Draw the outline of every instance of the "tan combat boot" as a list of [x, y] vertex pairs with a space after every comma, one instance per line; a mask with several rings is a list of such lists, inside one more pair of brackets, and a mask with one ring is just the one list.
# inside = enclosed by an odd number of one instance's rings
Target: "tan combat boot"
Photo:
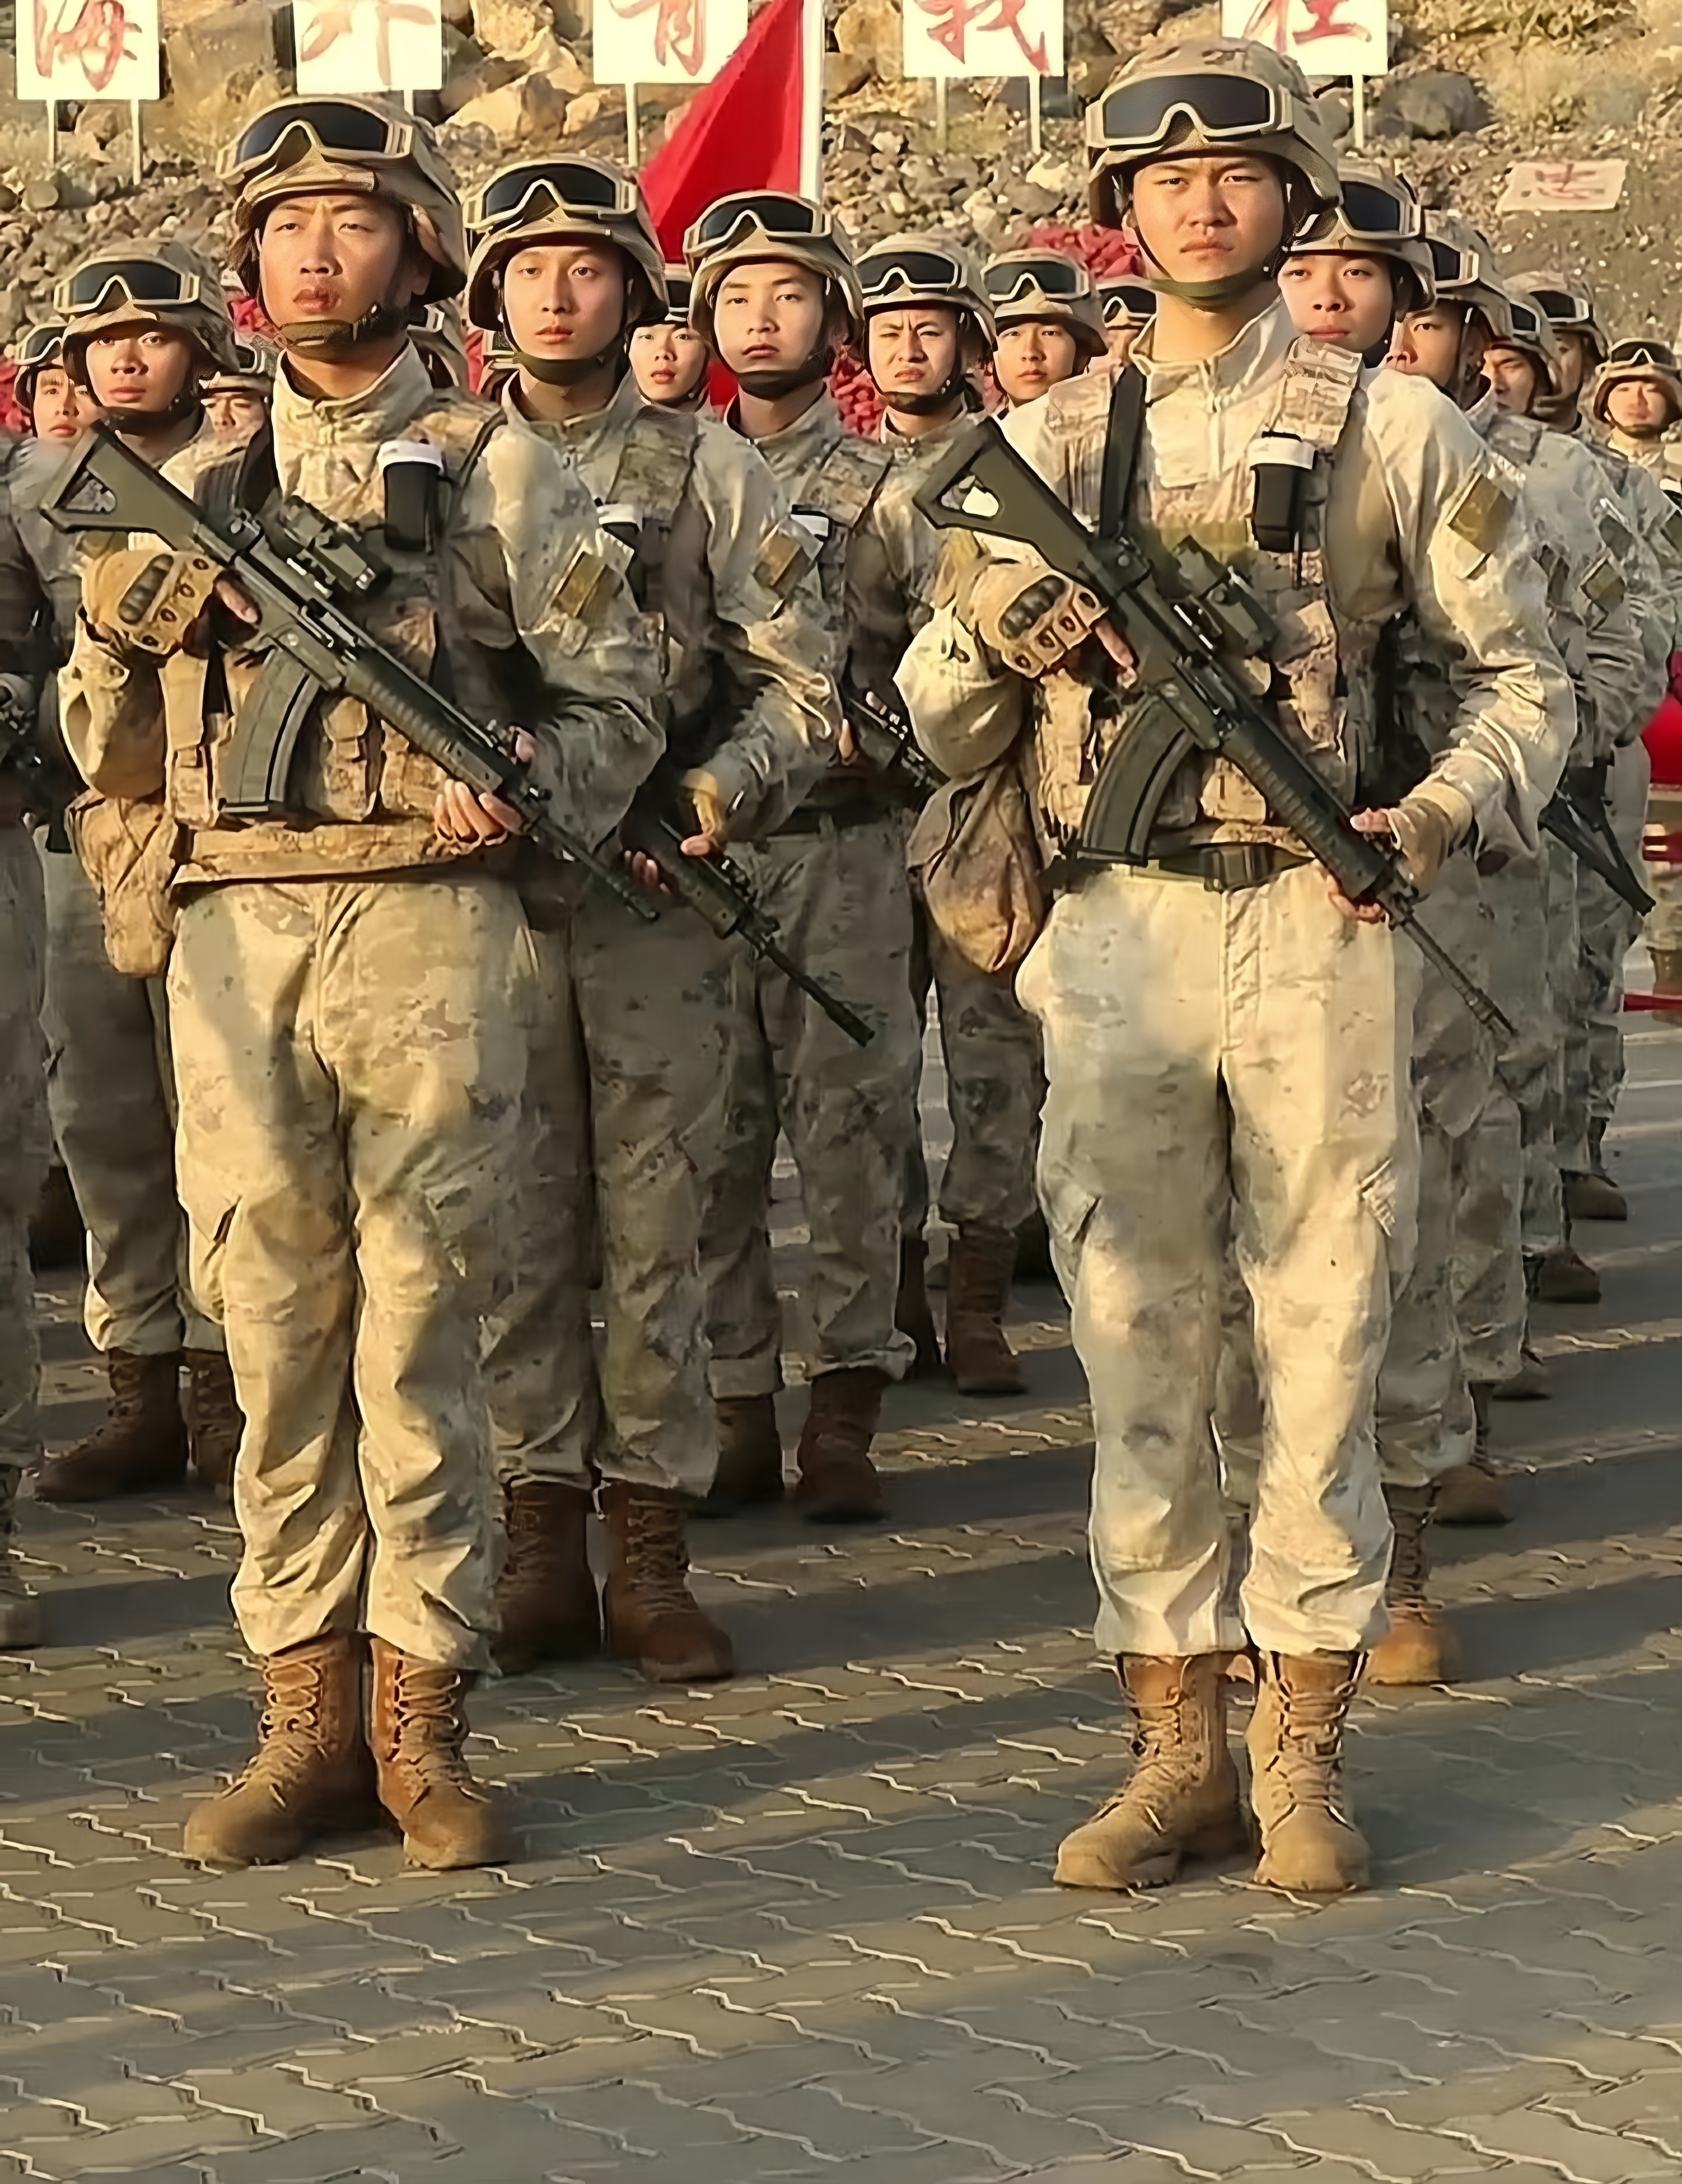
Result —
[[106, 1419], [96, 1431], [64, 1453], [48, 1457], [36, 1471], [36, 1497], [52, 1502], [81, 1503], [174, 1486], [185, 1479], [189, 1447], [180, 1396], [181, 1352], [148, 1356], [117, 1350], [105, 1357], [112, 1399]]
[[1503, 1524], [1512, 1520], [1506, 1481], [1490, 1451], [1490, 1406], [1493, 1392], [1487, 1384], [1473, 1383], [1471, 1390], [1476, 1417], [1474, 1451], [1471, 1462], [1445, 1473], [1436, 1480], [1433, 1513], [1437, 1522], [1456, 1526]]
[[261, 1662], [265, 1693], [258, 1752], [231, 1787], [194, 1808], [185, 1824], [185, 1854], [208, 1866], [229, 1869], [291, 1860], [319, 1836], [362, 1830], [377, 1819], [373, 1763], [363, 1726], [362, 1684], [367, 1644], [359, 1634], [332, 1633], [287, 1649]]
[[808, 1522], [827, 1524], [874, 1522], [884, 1513], [881, 1482], [869, 1452], [880, 1418], [883, 1377], [876, 1368], [851, 1367], [825, 1372], [813, 1380], [797, 1456], [799, 1477], [794, 1496]]
[[1226, 1726], [1225, 1653], [1177, 1658], [1121, 1657], [1117, 1669], [1134, 1718], [1134, 1770], [1120, 1791], [1062, 1841], [1053, 1877], [1063, 1886], [1110, 1890], [1165, 1885], [1175, 1879], [1186, 1857], [1218, 1857], [1243, 1847], [1249, 1838]]
[[224, 1497], [231, 1497], [235, 1466], [244, 1424], [229, 1362], [224, 1352], [189, 1349], [183, 1353], [187, 1373], [185, 1419], [189, 1452], [193, 1468], [204, 1484]]
[[1369, 1878], [1369, 1852], [1346, 1808], [1342, 1776], [1342, 1739], [1346, 1717], [1362, 1671], [1360, 1654], [1261, 1657], [1262, 1674], [1248, 1736], [1253, 1808], [1262, 1831], [1262, 1855], [1255, 1877], [1260, 1884], [1294, 1893], [1335, 1895], [1363, 1887]]
[[0, 1465], [0, 1651], [28, 1649], [43, 1642], [44, 1617], [41, 1603], [27, 1589], [17, 1568], [13, 1552], [14, 1503], [20, 1474], [16, 1465]]
[[1568, 1240], [1542, 1254], [1534, 1268], [1532, 1294], [1538, 1301], [1557, 1304], [1584, 1304], [1601, 1302], [1603, 1290], [1599, 1273]]
[[1005, 1334], [1002, 1321], [1008, 1302], [1016, 1251], [1016, 1238], [971, 1227], [961, 1229], [952, 1242], [950, 1261], [946, 1330], [946, 1359], [960, 1392], [966, 1396], [1021, 1395], [1026, 1388], [1022, 1366]]
[[1429, 1597], [1429, 1529], [1433, 1496], [1431, 1489], [1410, 1490], [1388, 1487], [1384, 1490], [1393, 1526], [1394, 1543], [1384, 1596], [1391, 1627], [1367, 1658], [1367, 1681], [1378, 1685], [1411, 1686], [1451, 1683], [1462, 1672], [1461, 1648], [1442, 1609]]
[[376, 1636], [371, 1641], [373, 1663], [372, 1737], [379, 1802], [404, 1833], [406, 1864], [433, 1870], [462, 1869], [504, 1863], [514, 1852], [514, 1838], [495, 1798], [472, 1775], [465, 1761], [465, 1699], [474, 1679], [465, 1672], [408, 1655]]
[[714, 1482], [706, 1496], [695, 1507], [694, 1513], [705, 1518], [727, 1517], [743, 1507], [781, 1501], [783, 1493], [783, 1448], [772, 1395], [714, 1398], [719, 1451]]
[[1624, 1195], [1604, 1167], [1603, 1143], [1607, 1123], [1599, 1118], [1590, 1123], [1588, 1138], [1589, 1168], [1584, 1172], [1562, 1172], [1562, 1189], [1565, 1212], [1569, 1220], [1627, 1221], [1629, 1213]]
[[901, 1237], [899, 1286], [894, 1314], [895, 1329], [911, 1338], [916, 1355], [908, 1378], [918, 1381], [939, 1381], [950, 1378], [928, 1298], [927, 1283], [927, 1246], [923, 1238]]
[[604, 1485], [601, 1496], [612, 1553], [604, 1603], [608, 1646], [615, 1656], [636, 1660], [646, 1678], [655, 1683], [690, 1683], [727, 1679], [734, 1673], [733, 1650], [728, 1635], [697, 1604], [688, 1586], [688, 1558], [684, 1535], [688, 1503], [674, 1492], [615, 1480]]
[[586, 1489], [564, 1482], [526, 1479], [510, 1482], [504, 1493], [507, 1553], [495, 1596], [499, 1628], [493, 1654], [504, 1674], [519, 1674], [547, 1660], [592, 1658], [602, 1650], [601, 1610], [588, 1552], [588, 1524], [593, 1498]]
[[1653, 978], [1652, 991], [1657, 994], [1666, 996], [1682, 996], [1682, 949], [1652, 949], [1651, 954]]

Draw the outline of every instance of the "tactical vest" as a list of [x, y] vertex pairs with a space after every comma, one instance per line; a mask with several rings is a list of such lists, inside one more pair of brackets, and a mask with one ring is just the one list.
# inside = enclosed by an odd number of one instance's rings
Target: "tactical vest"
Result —
[[632, 556], [627, 579], [660, 659], [662, 687], [668, 687], [678, 664], [678, 648], [694, 633], [673, 631], [668, 622], [666, 562], [675, 516], [688, 490], [700, 437], [696, 418], [650, 404], [633, 414], [622, 433], [612, 480], [597, 505], [603, 528], [628, 548]]
[[788, 493], [796, 522], [810, 533], [816, 543], [819, 578], [826, 611], [836, 627], [847, 627], [846, 568], [849, 543], [872, 509], [896, 460], [893, 448], [848, 434], [839, 438]]

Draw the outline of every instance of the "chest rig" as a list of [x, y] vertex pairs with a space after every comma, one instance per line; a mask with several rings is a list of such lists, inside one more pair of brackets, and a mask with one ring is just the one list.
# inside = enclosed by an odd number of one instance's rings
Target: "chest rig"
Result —
[[649, 405], [632, 415], [622, 437], [612, 478], [597, 508], [602, 527], [627, 549], [632, 556], [628, 578], [638, 610], [660, 624], [662, 649], [669, 653], [672, 635], [665, 628], [669, 608], [667, 566], [673, 522], [688, 488], [699, 442], [694, 419]]
[[873, 505], [897, 460], [892, 448], [848, 434], [838, 438], [803, 478], [788, 488], [794, 522], [812, 538], [825, 609], [834, 627], [846, 628], [845, 571], [849, 543]]

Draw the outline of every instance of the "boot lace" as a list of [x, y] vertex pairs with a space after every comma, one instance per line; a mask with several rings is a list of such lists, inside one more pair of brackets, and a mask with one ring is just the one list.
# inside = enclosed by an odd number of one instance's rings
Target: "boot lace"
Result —
[[455, 1670], [403, 1657], [396, 1666], [392, 1699], [393, 1758], [424, 1787], [444, 1787], [477, 1797], [483, 1796], [467, 1768], [464, 1752], [467, 1727], [462, 1707], [464, 1681]]
[[625, 1536], [625, 1561], [636, 1591], [650, 1613], [687, 1614], [694, 1612], [695, 1604], [688, 1589], [689, 1559], [684, 1536], [683, 1513], [680, 1507], [665, 1502], [637, 1499], [627, 1504]]
[[320, 1667], [310, 1662], [287, 1661], [265, 1663], [265, 1703], [260, 1719], [258, 1750], [237, 1780], [234, 1787], [271, 1784], [283, 1793], [298, 1786], [310, 1770], [311, 1755], [319, 1740], [321, 1724], [324, 1678]]
[[1278, 1712], [1278, 1752], [1273, 1763], [1296, 1807], [1319, 1806], [1341, 1819], [1339, 1795], [1342, 1774], [1341, 1745], [1344, 1725], [1356, 1686], [1351, 1678], [1328, 1689], [1305, 1690], [1277, 1679], [1272, 1686]]

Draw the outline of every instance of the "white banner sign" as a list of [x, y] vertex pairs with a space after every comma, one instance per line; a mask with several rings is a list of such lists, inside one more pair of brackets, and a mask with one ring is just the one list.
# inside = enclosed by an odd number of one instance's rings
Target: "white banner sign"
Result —
[[95, 98], [124, 101], [156, 101], [160, 96], [159, 0], [17, 0], [16, 96], [28, 101], [86, 100]]
[[443, 82], [442, 0], [293, 0], [298, 92], [314, 94], [437, 90]]
[[908, 78], [1013, 77], [1061, 75], [1064, 66], [1063, 0], [903, 0], [903, 70]]
[[699, 84], [713, 79], [747, 35], [749, 0], [597, 0], [593, 20], [593, 76], [596, 82], [625, 84]]
[[1310, 77], [1380, 76], [1388, 72], [1388, 0], [1222, 0], [1221, 35], [1254, 40], [1293, 57]]

